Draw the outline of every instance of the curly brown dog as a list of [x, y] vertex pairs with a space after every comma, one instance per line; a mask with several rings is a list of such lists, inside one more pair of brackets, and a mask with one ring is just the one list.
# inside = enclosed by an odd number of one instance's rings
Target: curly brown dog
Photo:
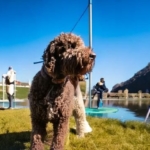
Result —
[[72, 113], [73, 105], [73, 99], [76, 93], [76, 89], [78, 85], [78, 78], [83, 75], [91, 71], [94, 65], [95, 55], [90, 48], [84, 46], [82, 39], [80, 37], [73, 34], [66, 34], [62, 33], [52, 41], [49, 44], [44, 52], [43, 57], [44, 62], [41, 70], [37, 73], [33, 79], [29, 95], [29, 99], [31, 115], [32, 126], [31, 143], [31, 150], [42, 150], [44, 149], [43, 145], [44, 139], [46, 135], [46, 127], [48, 122], [51, 122], [53, 125], [53, 137], [50, 150], [64, 150], [64, 145], [65, 137], [68, 131], [68, 127], [69, 119]]

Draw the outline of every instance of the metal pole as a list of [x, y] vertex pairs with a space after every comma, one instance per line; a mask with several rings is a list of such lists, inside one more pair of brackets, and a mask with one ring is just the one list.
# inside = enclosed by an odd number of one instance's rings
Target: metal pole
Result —
[[[89, 47], [92, 48], [92, 0], [89, 0]], [[90, 71], [89, 76], [89, 105], [91, 109], [91, 84], [92, 74]]]
[[[13, 98], [14, 104], [14, 109], [16, 106], [16, 101], [15, 103], [16, 97], [16, 86], [17, 76], [15, 71], [14, 76], [14, 100]], [[13, 103], [13, 102], [12, 101], [12, 103]]]
[[17, 79], [16, 75], [17, 76], [15, 71], [14, 80], [14, 100], [16, 97], [16, 80], [17, 82], [16, 77]]
[[5, 95], [5, 86], [4, 88], [5, 84], [5, 79], [3, 74], [2, 79], [2, 85], [3, 97], [3, 103], [2, 107], [4, 107], [4, 103]]
[[150, 112], [150, 107], [149, 109], [146, 116], [145, 121], [146, 122], [149, 116]]
[[4, 77], [2, 75], [2, 85], [3, 97], [3, 101], [5, 98], [5, 94], [4, 81]]

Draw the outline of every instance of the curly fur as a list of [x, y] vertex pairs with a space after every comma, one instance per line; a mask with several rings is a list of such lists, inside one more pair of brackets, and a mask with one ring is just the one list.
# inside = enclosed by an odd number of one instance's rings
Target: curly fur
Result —
[[85, 47], [83, 42], [81, 38], [73, 34], [65, 34], [63, 33], [50, 42], [47, 48], [44, 52], [43, 57], [44, 62], [42, 68], [35, 76], [32, 83], [29, 95], [30, 108], [31, 116], [32, 129], [31, 140], [31, 150], [43, 150], [43, 142], [46, 135], [46, 126], [49, 121], [53, 124], [53, 137], [51, 145], [51, 150], [64, 150], [64, 145], [65, 137], [68, 130], [68, 125], [69, 119], [72, 113], [73, 107], [73, 100], [75, 93], [76, 89], [78, 86], [78, 78], [86, 73], [91, 71], [93, 67], [95, 55], [90, 48]]
[[93, 65], [93, 61], [90, 61], [89, 56], [90, 52], [91, 54], [91, 49], [84, 46], [84, 44], [81, 38], [80, 37], [73, 34], [65, 34], [63, 33], [52, 41], [50, 43], [45, 51], [43, 55], [44, 64], [48, 73], [52, 78], [53, 76], [53, 80], [55, 83], [55, 79], [63, 79], [68, 75], [79, 75], [77, 74], [83, 75], [88, 72], [90, 72], [92, 68], [90, 67]]
[[86, 119], [85, 111], [84, 102], [83, 104], [83, 99], [79, 84], [78, 83], [76, 90], [76, 95], [74, 99], [74, 104], [73, 115], [75, 119], [76, 125], [76, 132], [79, 137], [84, 137], [84, 133], [91, 132], [92, 130], [88, 123]]

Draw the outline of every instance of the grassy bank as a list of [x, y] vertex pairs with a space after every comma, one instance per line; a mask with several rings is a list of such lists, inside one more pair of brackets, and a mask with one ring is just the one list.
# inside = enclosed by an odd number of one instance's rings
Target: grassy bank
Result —
[[[16, 87], [16, 98], [19, 99], [26, 99], [28, 95], [29, 92], [29, 88], [27, 87]], [[4, 99], [3, 98], [2, 85], [1, 87], [0, 85], [0, 99]], [[5, 92], [5, 99], [7, 99], [7, 96]]]
[[[27, 99], [28, 94], [29, 92], [29, 88], [25, 87], [16, 87], [16, 98], [19, 99]], [[86, 82], [83, 81], [79, 83], [81, 88], [81, 90], [84, 96], [86, 86]], [[3, 98], [2, 85], [1, 87], [0, 85], [0, 99], [4, 99]], [[7, 96], [5, 92], [5, 99], [7, 99]]]
[[[69, 144], [67, 144], [65, 150], [121, 150], [149, 150], [150, 148], [150, 125], [139, 122], [131, 121], [123, 123], [117, 120], [107, 119], [101, 119], [97, 118], [87, 117], [87, 119], [89, 123], [93, 129], [93, 131], [85, 136], [85, 138], [80, 139], [76, 137], [73, 127], [75, 126], [74, 118], [71, 118], [70, 125], [70, 129]], [[8, 110], [0, 111], [0, 150], [24, 150], [22, 149], [28, 150], [29, 148], [30, 142], [29, 144], [30, 138], [31, 127], [30, 120], [30, 114], [28, 109], [21, 109], [19, 110]], [[52, 133], [52, 127], [50, 123], [47, 128], [50, 134], [48, 135], [47, 140], [51, 137]], [[49, 150], [49, 145], [45, 144], [45, 150]]]

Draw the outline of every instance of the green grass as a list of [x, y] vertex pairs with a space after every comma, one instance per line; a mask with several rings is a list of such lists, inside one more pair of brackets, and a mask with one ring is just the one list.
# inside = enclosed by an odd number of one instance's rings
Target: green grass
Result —
[[[16, 87], [16, 98], [19, 99], [27, 99], [29, 91], [29, 88], [27, 87]], [[84, 96], [85, 92], [86, 84], [86, 82], [83, 81], [79, 83], [81, 88], [81, 90]], [[2, 86], [0, 86], [0, 99], [3, 99]], [[7, 99], [7, 96], [5, 92], [5, 99]]]
[[[16, 87], [16, 98], [19, 99], [27, 99], [29, 91], [29, 88], [27, 87]], [[0, 99], [3, 99], [2, 86], [0, 86]], [[5, 92], [5, 99], [7, 99], [7, 96]]]
[[[149, 150], [150, 148], [150, 125], [141, 122], [131, 121], [125, 122], [123, 123], [118, 120], [101, 118], [102, 119], [98, 118], [87, 117], [87, 119], [93, 130], [92, 132], [85, 135], [85, 138], [77, 138], [72, 128], [75, 126], [74, 118], [72, 116], [70, 123], [70, 131], [68, 144], [65, 146], [65, 150], [121, 150]], [[30, 137], [31, 127], [30, 118], [30, 114], [28, 109], [21, 109], [19, 110], [8, 110], [0, 111], [0, 150], [28, 150], [30, 145]], [[51, 124], [49, 124], [47, 129], [49, 134], [48, 133], [47, 139], [51, 138], [52, 132], [52, 128]], [[49, 145], [45, 144], [45, 150], [49, 150]]]
[[79, 83], [81, 90], [82, 94], [85, 95], [86, 83], [85, 81], [80, 81]]
[[16, 87], [16, 98], [20, 99], [24, 99], [28, 97], [29, 89], [30, 88], [24, 87]]

